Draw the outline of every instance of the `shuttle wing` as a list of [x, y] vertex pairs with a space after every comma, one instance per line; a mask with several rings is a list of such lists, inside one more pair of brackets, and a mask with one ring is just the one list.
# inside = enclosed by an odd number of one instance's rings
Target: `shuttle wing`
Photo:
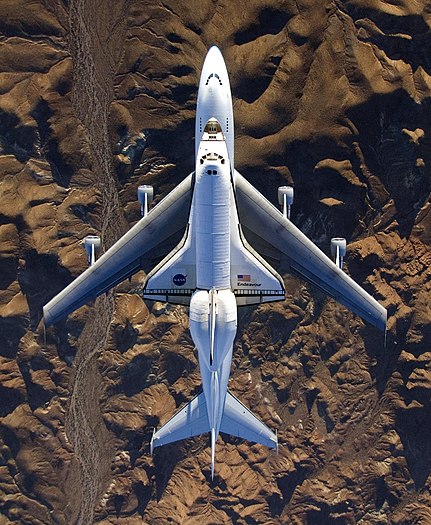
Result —
[[147, 277], [143, 291], [143, 297], [147, 299], [186, 305], [190, 305], [190, 299], [196, 287], [196, 258], [194, 238], [190, 233], [190, 225], [188, 225], [182, 243], [178, 244], [151, 272]]
[[192, 173], [110, 248], [96, 262], [48, 303], [43, 307], [43, 316], [46, 327], [64, 318], [71, 312], [105, 292], [120, 282], [142, 269], [147, 271], [155, 266], [179, 241], [185, 230], [188, 220], [194, 181], [194, 173]]
[[240, 222], [246, 238], [258, 252], [259, 248], [265, 247], [266, 255], [278, 262], [281, 268], [285, 271], [289, 270], [313, 284], [361, 317], [381, 330], [386, 330], [387, 311], [378, 302], [332, 262], [327, 256], [264, 197], [243, 177], [235, 171], [235, 183], [237, 204]]

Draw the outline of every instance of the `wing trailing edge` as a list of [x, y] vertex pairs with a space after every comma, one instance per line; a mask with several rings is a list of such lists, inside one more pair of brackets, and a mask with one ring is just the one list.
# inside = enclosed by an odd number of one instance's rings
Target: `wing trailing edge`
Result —
[[228, 391], [226, 397], [225, 405], [220, 428], [221, 432], [253, 442], [262, 444], [270, 448], [277, 448], [278, 444], [277, 435], [272, 431], [256, 416], [232, 394]]

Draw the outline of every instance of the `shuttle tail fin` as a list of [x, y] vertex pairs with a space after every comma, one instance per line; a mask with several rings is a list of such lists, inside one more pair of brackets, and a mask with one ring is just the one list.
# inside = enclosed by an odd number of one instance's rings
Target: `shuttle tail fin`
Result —
[[220, 428], [220, 432], [226, 433], [233, 436], [242, 438], [253, 442], [262, 444], [270, 448], [278, 448], [278, 441], [276, 433], [272, 432], [265, 424], [248, 409], [234, 396], [228, 391], [226, 396], [226, 400]]

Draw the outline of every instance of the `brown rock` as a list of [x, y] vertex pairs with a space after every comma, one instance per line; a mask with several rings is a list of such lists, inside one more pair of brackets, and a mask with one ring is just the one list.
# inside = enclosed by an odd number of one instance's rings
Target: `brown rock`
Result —
[[[0, 471], [4, 521], [24, 523], [104, 524], [167, 523], [364, 524], [424, 524], [430, 521], [429, 373], [430, 313], [429, 101], [431, 86], [428, 37], [430, 20], [426, 2], [351, 0], [347, 2], [249, 1], [243, 10], [234, 3], [121, 1], [107, 4], [98, 0], [59, 2], [4, 0], [0, 6], [0, 28], [4, 36], [0, 49], [0, 115], [2, 123], [0, 166], [0, 416], [2, 465]], [[379, 334], [332, 301], [290, 276], [286, 276], [287, 302], [240, 310], [230, 388], [269, 425], [279, 431], [280, 454], [224, 436], [217, 442], [215, 483], [210, 482], [207, 435], [159, 449], [151, 459], [148, 445], [153, 428], [167, 421], [178, 408], [200, 390], [200, 374], [184, 308], [157, 303], [152, 305], [139, 298], [143, 273], [111, 294], [76, 312], [48, 333], [46, 344], [33, 336], [43, 305], [87, 266], [81, 242], [85, 234], [101, 232], [105, 250], [140, 213], [135, 198], [138, 183], [154, 183], [157, 202], [193, 169], [193, 123], [198, 76], [208, 45], [218, 43], [226, 58], [234, 99], [237, 168], [275, 204], [277, 185], [294, 184], [296, 192], [293, 221], [326, 251], [331, 236], [345, 236], [349, 243], [347, 272], [389, 309], [387, 348]]]

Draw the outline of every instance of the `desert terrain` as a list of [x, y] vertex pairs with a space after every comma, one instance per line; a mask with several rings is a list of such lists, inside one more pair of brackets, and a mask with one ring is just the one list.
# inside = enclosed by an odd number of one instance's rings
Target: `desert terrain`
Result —
[[[219, 525], [426, 525], [431, 523], [431, 251], [431, 3], [427, 0], [250, 0], [241, 7], [237, 2], [201, 0], [1, 0], [0, 17], [0, 524], [45, 525]], [[279, 434], [280, 453], [223, 435], [216, 448], [216, 477], [211, 483], [208, 435], [162, 447], [150, 457], [149, 444], [153, 428], [162, 424], [201, 388], [197, 357], [189, 332], [187, 308], [142, 300], [143, 271], [42, 334], [38, 329], [43, 305], [88, 267], [82, 241], [87, 234], [100, 234], [105, 250], [140, 218], [137, 185], [153, 184], [156, 204], [194, 169], [194, 117], [199, 75], [208, 47], [218, 44], [226, 60], [234, 100], [236, 168], [275, 205], [279, 185], [295, 186], [292, 221], [328, 254], [331, 236], [345, 236], [349, 242], [345, 270], [389, 310], [387, 338], [308, 284], [286, 273], [286, 301], [240, 309], [230, 385], [232, 392]]]

